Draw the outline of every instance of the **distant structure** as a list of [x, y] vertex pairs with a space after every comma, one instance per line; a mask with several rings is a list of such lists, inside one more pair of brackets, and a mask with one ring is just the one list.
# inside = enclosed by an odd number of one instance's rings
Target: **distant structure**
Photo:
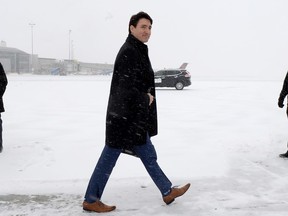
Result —
[[7, 46], [6, 42], [2, 40], [0, 43], [0, 47], [7, 47]]
[[[18, 49], [14, 48], [6, 47], [6, 45], [1, 40], [0, 53], [0, 61], [2, 64], [6, 72], [22, 73], [26, 73], [29, 72], [29, 61], [30, 55]], [[4, 44], [5, 46], [1, 46]]]
[[[35, 55], [31, 58], [31, 55], [25, 52], [15, 48], [7, 47], [6, 42], [1, 40], [0, 45], [0, 61], [4, 68], [7, 73], [16, 73], [20, 74], [25, 73], [29, 73], [32, 66], [33, 69], [33, 74], [41, 74], [64, 75], [74, 74], [91, 75], [110, 75], [113, 70], [113, 64], [89, 63], [81, 62], [74, 60], [62, 60], [51, 58], [41, 58]], [[31, 59], [32, 59], [33, 65], [31, 65]]]

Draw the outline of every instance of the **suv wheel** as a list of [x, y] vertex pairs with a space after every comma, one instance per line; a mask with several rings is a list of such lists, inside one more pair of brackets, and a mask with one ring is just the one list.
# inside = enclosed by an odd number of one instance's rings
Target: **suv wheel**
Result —
[[178, 82], [175, 84], [175, 88], [178, 90], [182, 90], [184, 88], [184, 84], [182, 82]]

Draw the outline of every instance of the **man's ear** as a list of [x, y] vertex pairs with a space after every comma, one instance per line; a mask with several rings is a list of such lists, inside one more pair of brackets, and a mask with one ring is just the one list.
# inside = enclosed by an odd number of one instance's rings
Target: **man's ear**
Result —
[[130, 25], [129, 30], [130, 28], [130, 32], [131, 32], [136, 28], [132, 25]]

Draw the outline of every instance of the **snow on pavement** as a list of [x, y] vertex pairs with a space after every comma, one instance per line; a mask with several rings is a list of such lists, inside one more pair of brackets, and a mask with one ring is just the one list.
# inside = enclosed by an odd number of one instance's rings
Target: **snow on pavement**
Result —
[[[193, 80], [193, 85], [181, 91], [166, 88], [157, 90], [157, 95], [159, 122], [159, 135], [152, 139], [158, 154], [158, 162], [175, 185], [181, 185], [191, 181], [191, 188], [186, 194], [167, 207], [163, 202], [159, 192], [149, 177], [140, 161], [136, 158], [125, 155], [121, 156], [111, 176], [103, 196], [103, 201], [108, 204], [116, 204], [117, 210], [104, 215], [200, 215], [270, 216], [284, 215], [288, 210], [287, 160], [279, 158], [278, 154], [286, 151], [287, 135], [287, 122], [284, 109], [277, 108], [277, 100], [283, 81], [247, 81], [243, 80], [209, 81]], [[62, 77], [54, 76], [8, 75], [9, 83], [4, 99], [6, 110], [2, 115], [4, 126], [4, 152], [0, 154], [0, 215], [86, 215], [81, 206], [88, 181], [103, 147], [105, 127], [105, 116], [110, 84], [110, 77], [87, 76], [70, 76]]]

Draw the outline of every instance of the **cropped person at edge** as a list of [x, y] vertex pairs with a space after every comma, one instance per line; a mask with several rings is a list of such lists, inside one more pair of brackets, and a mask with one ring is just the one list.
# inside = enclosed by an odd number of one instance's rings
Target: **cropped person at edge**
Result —
[[0, 154], [3, 150], [3, 144], [2, 133], [3, 129], [2, 124], [2, 118], [1, 113], [4, 112], [5, 112], [3, 100], [3, 96], [6, 90], [6, 85], [7, 87], [8, 82], [4, 69], [1, 63], [0, 64]]
[[[281, 92], [280, 93], [278, 100], [278, 106], [281, 108], [285, 107], [284, 106], [284, 101], [288, 94], [288, 71], [287, 73], [284, 80]], [[288, 151], [287, 149], [286, 153], [283, 153], [279, 155], [280, 157], [284, 158], [288, 158]], [[288, 105], [286, 108], [286, 113], [288, 118]], [[288, 146], [288, 141], [287, 143], [287, 148]], [[288, 104], [288, 101], [287, 102]]]

